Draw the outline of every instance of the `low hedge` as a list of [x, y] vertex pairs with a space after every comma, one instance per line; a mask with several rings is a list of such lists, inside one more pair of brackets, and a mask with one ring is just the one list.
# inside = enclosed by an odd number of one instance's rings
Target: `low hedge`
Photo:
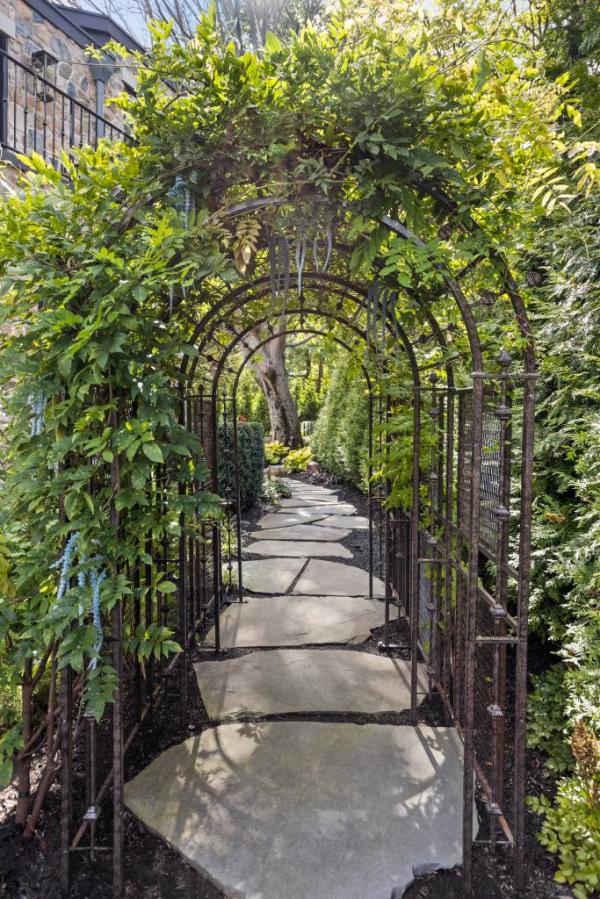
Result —
[[[265, 462], [264, 453], [264, 427], [258, 422], [239, 422], [237, 427], [241, 512], [246, 511], [258, 501], [261, 492]], [[219, 427], [219, 457], [218, 470], [220, 495], [235, 502], [235, 477], [233, 443], [233, 426]]]

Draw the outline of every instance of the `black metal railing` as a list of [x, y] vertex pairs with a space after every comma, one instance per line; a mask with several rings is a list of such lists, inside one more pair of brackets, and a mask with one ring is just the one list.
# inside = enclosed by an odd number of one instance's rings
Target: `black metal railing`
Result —
[[37, 71], [23, 64], [0, 47], [0, 146], [7, 152], [28, 155], [35, 151], [59, 170], [62, 166], [62, 154], [72, 155], [73, 149], [89, 146], [96, 147], [101, 138], [116, 140], [129, 140], [127, 132], [75, 99]]

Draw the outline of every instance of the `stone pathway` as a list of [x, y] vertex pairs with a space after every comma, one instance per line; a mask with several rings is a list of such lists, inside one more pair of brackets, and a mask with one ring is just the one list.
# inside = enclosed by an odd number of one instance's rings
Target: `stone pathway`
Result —
[[[368, 521], [330, 490], [289, 480], [294, 495], [276, 512], [263, 516], [246, 549], [243, 567], [244, 602], [231, 605], [221, 613], [222, 646], [241, 652], [195, 664], [198, 685], [212, 726], [201, 734], [165, 751], [126, 787], [126, 804], [148, 827], [157, 832], [230, 897], [252, 899], [389, 899], [393, 889], [400, 892], [411, 882], [415, 869], [453, 866], [461, 862], [462, 794], [462, 747], [454, 729], [358, 722], [405, 712], [410, 706], [410, 663], [358, 649], [384, 619], [384, 584], [373, 578], [373, 598], [368, 600], [369, 574], [352, 563], [352, 554], [342, 542], [354, 531], [368, 528]], [[418, 686], [421, 696], [427, 692], [427, 677], [419, 665]]]

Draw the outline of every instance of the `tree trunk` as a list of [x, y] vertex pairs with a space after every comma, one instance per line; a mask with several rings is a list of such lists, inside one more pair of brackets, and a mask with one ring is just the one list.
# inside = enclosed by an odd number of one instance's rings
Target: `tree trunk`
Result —
[[[289, 386], [288, 376], [285, 366], [285, 357], [286, 335], [284, 334], [263, 345], [253, 356], [250, 365], [257, 383], [265, 395], [268, 407], [271, 427], [271, 439], [282, 443], [292, 448], [302, 447], [300, 427], [297, 411]], [[268, 334], [262, 334], [257, 328], [245, 338], [244, 351], [246, 358], [250, 358], [251, 353]]]

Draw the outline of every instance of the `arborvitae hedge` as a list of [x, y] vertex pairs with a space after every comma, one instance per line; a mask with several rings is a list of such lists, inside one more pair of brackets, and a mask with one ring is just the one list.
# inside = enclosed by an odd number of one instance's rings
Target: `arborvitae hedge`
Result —
[[[264, 431], [262, 425], [256, 422], [238, 422], [238, 446], [241, 511], [246, 511], [257, 502], [261, 492], [265, 462], [264, 455]], [[235, 476], [233, 446], [233, 427], [229, 424], [226, 428], [221, 426], [219, 430], [219, 491], [222, 496], [235, 502]]]
[[363, 382], [355, 371], [349, 359], [344, 359], [335, 366], [325, 400], [317, 420], [311, 442], [314, 456], [326, 470], [366, 490], [367, 484], [368, 444], [368, 399]]

